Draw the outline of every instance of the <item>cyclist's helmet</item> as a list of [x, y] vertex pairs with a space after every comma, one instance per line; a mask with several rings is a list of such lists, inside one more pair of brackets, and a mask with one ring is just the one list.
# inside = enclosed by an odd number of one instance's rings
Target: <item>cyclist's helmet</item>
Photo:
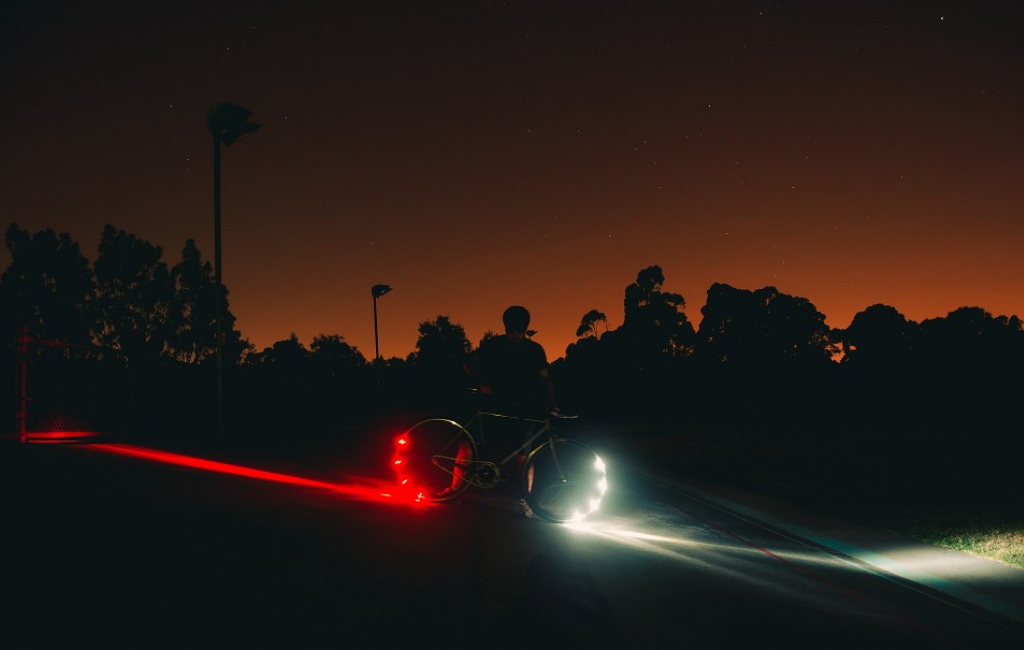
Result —
[[503, 314], [503, 322], [507, 332], [526, 332], [530, 321], [530, 314], [526, 308], [518, 305], [514, 305], [507, 308]]

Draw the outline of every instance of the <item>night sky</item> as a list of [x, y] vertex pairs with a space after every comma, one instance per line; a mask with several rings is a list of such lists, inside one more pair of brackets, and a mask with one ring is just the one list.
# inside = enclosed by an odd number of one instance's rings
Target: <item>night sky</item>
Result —
[[[866, 306], [884, 302], [917, 322], [976, 305], [996, 315], [1024, 315], [1024, 34], [1018, 2], [438, 2], [288, 2], [268, 11], [258, 3], [140, 3], [12, 2], [0, 9], [3, 98], [0, 108], [0, 225], [70, 233], [91, 261], [106, 222], [161, 246], [169, 266], [177, 262], [186, 239], [195, 238], [204, 258], [213, 261], [212, 145], [204, 120], [208, 107], [224, 100], [250, 109], [262, 130], [222, 151], [223, 273], [239, 330], [259, 350], [295, 332], [306, 347], [317, 334], [340, 334], [370, 359], [374, 352], [372, 284], [395, 287], [378, 301], [381, 355], [403, 357], [414, 350], [419, 322], [444, 314], [463, 326], [474, 345], [487, 329], [501, 330], [500, 314], [509, 303], [525, 304], [551, 359], [563, 355], [586, 311], [604, 311], [612, 329], [621, 324], [624, 287], [645, 267], [658, 263], [666, 275], [665, 290], [684, 295], [687, 315], [697, 327], [708, 288], [717, 281], [752, 291], [769, 285], [811, 301], [833, 327], [844, 327]], [[11, 262], [3, 248], [0, 269]]]

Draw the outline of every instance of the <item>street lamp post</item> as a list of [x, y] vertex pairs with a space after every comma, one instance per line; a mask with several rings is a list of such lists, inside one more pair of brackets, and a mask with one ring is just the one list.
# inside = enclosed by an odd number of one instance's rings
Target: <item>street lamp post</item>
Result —
[[231, 103], [219, 103], [214, 105], [207, 111], [206, 120], [213, 139], [214, 239], [214, 256], [215, 282], [218, 294], [216, 298], [216, 364], [217, 386], [217, 418], [218, 436], [224, 438], [223, 367], [223, 342], [222, 319], [224, 292], [222, 280], [221, 247], [221, 193], [220, 176], [221, 144], [229, 146], [240, 139], [255, 132], [262, 125], [247, 121], [252, 112]]
[[381, 284], [373, 286], [371, 290], [373, 296], [374, 318], [375, 348], [375, 359], [380, 360], [378, 337], [377, 316], [377, 299], [392, 290], [392, 286]]

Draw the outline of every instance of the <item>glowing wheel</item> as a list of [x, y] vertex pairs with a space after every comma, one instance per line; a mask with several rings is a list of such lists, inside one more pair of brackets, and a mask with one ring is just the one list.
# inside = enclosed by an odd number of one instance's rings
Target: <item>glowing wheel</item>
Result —
[[608, 484], [605, 465], [597, 453], [580, 441], [567, 439], [553, 439], [539, 446], [530, 453], [524, 464], [522, 475], [522, 491], [528, 504], [537, 515], [549, 521], [560, 523], [581, 520], [598, 509], [608, 489]]
[[392, 462], [399, 485], [404, 489], [414, 491], [418, 498], [430, 501], [446, 501], [456, 497], [469, 487], [470, 483], [463, 479], [478, 453], [475, 441], [463, 427], [454, 421], [445, 419], [428, 419], [416, 424], [396, 440], [396, 452]]

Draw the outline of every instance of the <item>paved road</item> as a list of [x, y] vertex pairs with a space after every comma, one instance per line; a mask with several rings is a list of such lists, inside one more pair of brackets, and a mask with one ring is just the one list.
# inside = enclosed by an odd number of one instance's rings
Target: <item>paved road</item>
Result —
[[[517, 516], [510, 496], [480, 493], [451, 506], [412, 505], [384, 495], [390, 487], [381, 474], [356, 470], [386, 465], [385, 450], [368, 441], [343, 455], [328, 451], [244, 455], [215, 452], [157, 456], [116, 445], [0, 445], [0, 502], [4, 518], [2, 628], [7, 647], [43, 648], [101, 644], [107, 647], [409, 647], [409, 643], [449, 647], [524, 646], [538, 639], [574, 647], [656, 647], [729, 648], [766, 643], [794, 648], [862, 648], [875, 644], [903, 648], [1020, 648], [1022, 621], [1014, 619], [1022, 591], [1021, 572], [978, 560], [992, 574], [978, 583], [974, 570], [958, 567], [968, 591], [957, 593], [947, 570], [921, 549], [892, 541], [883, 549], [861, 531], [825, 526], [801, 513], [647, 475], [638, 465], [613, 474], [615, 491], [599, 516], [579, 527], [551, 525]], [[925, 579], [883, 561], [902, 551], [909, 567], [910, 549], [932, 563]]]

